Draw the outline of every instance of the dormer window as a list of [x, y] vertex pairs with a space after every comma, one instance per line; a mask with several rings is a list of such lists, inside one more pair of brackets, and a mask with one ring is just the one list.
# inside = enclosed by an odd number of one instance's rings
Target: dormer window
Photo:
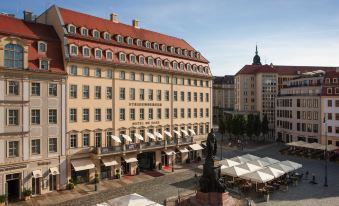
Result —
[[188, 52], [185, 48], [183, 51], [183, 52], [185, 56], [188, 56]]
[[154, 63], [154, 61], [152, 57], [148, 57], [148, 65], [153, 65]]
[[82, 53], [83, 51], [83, 56], [86, 57], [90, 57], [90, 48], [85, 46], [84, 45], [83, 49]]
[[39, 68], [42, 70], [49, 70], [49, 60], [47, 59], [40, 59], [40, 64]]
[[182, 63], [179, 64], [180, 70], [184, 70], [184, 64]]
[[68, 32], [72, 34], [76, 34], [76, 27], [74, 25], [70, 24], [68, 26]]
[[201, 72], [202, 74], [203, 68], [200, 64], [199, 68], [199, 72]]
[[151, 43], [149, 41], [145, 41], [145, 47], [147, 48], [151, 48]]
[[193, 71], [196, 72], [197, 70], [197, 66], [195, 65], [193, 65]]
[[145, 59], [144, 56], [139, 56], [139, 64], [144, 64], [145, 63]]
[[191, 71], [191, 65], [189, 64], [186, 65], [186, 70]]
[[78, 54], [78, 47], [75, 45], [70, 45], [70, 55], [73, 56], [77, 56]]
[[111, 61], [113, 60], [113, 52], [109, 50], [106, 50], [106, 60]]
[[125, 63], [126, 61], [126, 54], [122, 52], [120, 52], [119, 55], [119, 60], [121, 63]]
[[130, 54], [129, 57], [130, 64], [131, 63], [136, 63], [136, 56], [134, 54]]
[[79, 30], [81, 30], [81, 35], [86, 36], [88, 36], [88, 29], [84, 27], [83, 27]]
[[174, 47], [170, 46], [169, 45], [168, 50], [169, 52], [174, 53], [174, 49], [175, 51]]
[[157, 67], [161, 67], [161, 64], [162, 62], [160, 58], [157, 58], [156, 61], [156, 65]]
[[110, 40], [111, 38], [110, 34], [108, 32], [104, 32], [104, 34], [103, 35], [105, 40]]
[[96, 30], [93, 30], [93, 37], [97, 39], [100, 38], [100, 32]]
[[161, 49], [164, 53], [166, 50], [166, 45], [162, 44], [161, 47]]
[[327, 88], [327, 94], [332, 94], [332, 88]]
[[142, 46], [142, 41], [139, 39], [136, 40], [136, 45], [138, 46]]
[[43, 42], [44, 41], [39, 41], [38, 44], [38, 52], [41, 53], [46, 53], [47, 51], [47, 43]]
[[200, 57], [200, 53], [198, 52], [196, 52], [195, 56], [198, 60]]
[[121, 35], [117, 35], [116, 37], [116, 41], [120, 43], [123, 43], [123, 37]]
[[173, 61], [172, 64], [173, 69], [177, 69], [177, 62]]
[[129, 45], [133, 45], [133, 39], [131, 37], [127, 37], [127, 44]]
[[102, 57], [102, 50], [100, 49], [95, 49], [95, 58], [97, 59], [101, 59]]
[[209, 69], [207, 66], [205, 67], [204, 68], [204, 73], [208, 73]]
[[153, 43], [153, 49], [158, 50], [159, 50], [159, 45], [157, 43]]
[[164, 61], [164, 66], [165, 68], [169, 68], [169, 61], [167, 60]]
[[177, 48], [176, 51], [178, 55], [181, 55], [181, 49], [179, 48]]
[[194, 56], [194, 51], [190, 51], [190, 57], [193, 58]]

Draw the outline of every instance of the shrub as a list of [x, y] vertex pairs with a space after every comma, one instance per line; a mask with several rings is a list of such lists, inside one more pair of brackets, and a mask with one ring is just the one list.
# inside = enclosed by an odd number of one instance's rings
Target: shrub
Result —
[[4, 203], [6, 200], [6, 196], [4, 195], [0, 195], [0, 203]]
[[25, 197], [31, 196], [32, 194], [32, 193], [31, 189], [25, 188], [24, 188], [23, 192], [22, 192]]

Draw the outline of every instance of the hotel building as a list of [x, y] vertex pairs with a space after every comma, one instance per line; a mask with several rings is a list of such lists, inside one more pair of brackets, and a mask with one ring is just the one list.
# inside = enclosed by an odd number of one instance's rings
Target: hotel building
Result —
[[66, 183], [65, 173], [66, 169], [65, 132], [65, 101], [66, 75], [61, 54], [61, 44], [53, 27], [32, 22], [31, 13], [25, 12], [25, 20], [19, 20], [12, 16], [1, 14], [0, 19], [0, 132], [0, 195], [8, 194], [9, 200], [17, 200], [23, 197], [22, 193], [25, 188], [31, 189], [33, 196], [62, 188]]
[[119, 22], [116, 14], [111, 14], [110, 19], [104, 19], [58, 7], [53, 6], [37, 18], [38, 22], [51, 25], [56, 29], [63, 46], [63, 54], [68, 75], [67, 84], [67, 104], [66, 113], [67, 129], [66, 133], [67, 163], [67, 177], [75, 179], [79, 182], [86, 182], [92, 180], [97, 171], [101, 178], [115, 178], [121, 174], [133, 175], [144, 169], [161, 169], [161, 165], [172, 165], [173, 160], [178, 163], [197, 159], [202, 156], [200, 143], [206, 139], [207, 134], [212, 126], [212, 117], [211, 112], [212, 76], [207, 60], [184, 40], [144, 29], [140, 28], [140, 22], [134, 19], [131, 26]]

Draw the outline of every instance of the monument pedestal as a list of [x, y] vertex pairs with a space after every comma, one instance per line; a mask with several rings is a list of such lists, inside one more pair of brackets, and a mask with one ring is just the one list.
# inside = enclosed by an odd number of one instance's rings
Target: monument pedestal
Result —
[[235, 200], [230, 196], [228, 192], [221, 193], [211, 192], [209, 193], [197, 192], [196, 196], [191, 198], [190, 199], [190, 204], [194, 206], [235, 206]]

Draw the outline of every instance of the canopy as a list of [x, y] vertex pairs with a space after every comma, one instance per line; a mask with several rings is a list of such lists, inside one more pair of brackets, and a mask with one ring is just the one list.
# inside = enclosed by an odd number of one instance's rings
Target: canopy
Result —
[[111, 138], [115, 141], [119, 143], [121, 143], [121, 139], [119, 137], [112, 135], [111, 134]]
[[155, 140], [156, 139], [154, 135], [152, 134], [147, 132], [146, 135], [151, 139]]
[[125, 134], [122, 134], [123, 138], [127, 141], [132, 142], [132, 141], [131, 137]]
[[172, 131], [178, 135], [178, 137], [181, 137], [181, 135], [179, 131], [174, 130]]
[[201, 150], [204, 148], [202, 147], [198, 144], [191, 144], [193, 145], [189, 145], [189, 146], [191, 149], [196, 151], [197, 150]]
[[93, 162], [89, 159], [78, 159], [74, 160], [71, 160], [71, 164], [73, 165], [75, 171], [79, 171], [91, 169], [95, 168], [95, 164], [93, 164]]
[[154, 132], [154, 135], [159, 138], [162, 139], [163, 139], [162, 133], [161, 135], [159, 132]]
[[118, 162], [113, 158], [103, 158], [101, 159], [103, 163], [106, 167], [111, 166], [118, 165]]
[[300, 168], [303, 166], [301, 164], [287, 160], [280, 162], [281, 164], [294, 168], [295, 170]]
[[263, 183], [267, 182], [274, 179], [274, 176], [266, 173], [264, 172], [259, 171], [255, 171], [255, 172], [248, 173], [241, 176], [241, 178], [249, 180], [254, 182]]
[[244, 163], [250, 161], [249, 159], [239, 156], [234, 157], [230, 159], [232, 160], [240, 163]]
[[172, 137], [171, 133], [168, 131], [164, 131], [164, 132], [168, 137]]
[[[339, 147], [338, 147], [334, 145], [327, 145], [327, 151], [333, 151], [338, 149]], [[326, 145], [322, 145], [321, 148], [322, 150], [326, 150]]]
[[142, 137], [143, 136], [137, 133], [135, 133], [134, 136], [140, 140], [144, 141], [144, 138]]
[[230, 167], [235, 166], [241, 164], [238, 162], [234, 161], [230, 159], [223, 159], [225, 160], [221, 160], [220, 163], [221, 164], [225, 166], [226, 167]]
[[276, 163], [272, 165], [267, 166], [269, 167], [280, 170], [286, 173], [290, 172], [294, 170], [294, 168], [286, 165], [284, 164], [282, 164], [279, 162], [280, 163]]
[[301, 146], [302, 147], [308, 148], [311, 149], [319, 149], [323, 146], [321, 144], [317, 143], [313, 142], [315, 143], [306, 143]]
[[259, 171], [272, 175], [276, 178], [277, 178], [285, 174], [286, 173], [282, 171], [271, 167], [266, 167], [260, 170]]
[[196, 135], [195, 131], [192, 129], [188, 129], [191, 134], [192, 135]]
[[179, 149], [179, 151], [182, 153], [186, 153], [190, 151], [186, 148], [181, 148], [183, 149]]
[[184, 133], [184, 136], [189, 136], [188, 132], [185, 130], [184, 129], [180, 130]]
[[248, 163], [261, 167], [265, 167], [271, 164], [271, 163], [266, 162], [260, 159], [256, 159], [258, 160], [253, 160], [248, 162]]
[[60, 174], [59, 169], [58, 167], [52, 167], [48, 170], [50, 170], [50, 174], [52, 175], [56, 175]]
[[41, 178], [42, 177], [42, 173], [41, 170], [36, 170], [32, 171], [32, 174], [33, 178]]
[[245, 169], [251, 171], [251, 172], [262, 169], [262, 167], [260, 166], [256, 166], [258, 165], [251, 164], [247, 162], [240, 165], [237, 165], [237, 167]]
[[271, 164], [274, 164], [280, 161], [269, 157], [263, 157], [265, 158], [260, 158], [260, 160], [267, 162]]
[[291, 142], [286, 144], [290, 146], [295, 146], [299, 147], [307, 143], [303, 141], [294, 141], [296, 142]]
[[172, 155], [177, 154], [172, 150], [165, 150], [165, 152], [164, 150], [165, 154], [169, 156]]
[[138, 162], [137, 158], [133, 157], [129, 157], [128, 159], [128, 157], [124, 157], [125, 162], [128, 163]]
[[254, 155], [248, 154], [244, 154], [246, 155], [242, 155], [241, 157], [251, 160], [256, 160], [261, 158], [259, 157]]
[[248, 173], [251, 171], [242, 168], [236, 167], [238, 166], [232, 166], [234, 167], [229, 167], [221, 170], [221, 174], [224, 175], [226, 175], [234, 177], [240, 177], [238, 176], [243, 175]]
[[161, 206], [161, 205], [146, 198], [136, 193], [135, 193], [120, 197], [113, 199], [107, 201], [107, 202], [109, 206]]

